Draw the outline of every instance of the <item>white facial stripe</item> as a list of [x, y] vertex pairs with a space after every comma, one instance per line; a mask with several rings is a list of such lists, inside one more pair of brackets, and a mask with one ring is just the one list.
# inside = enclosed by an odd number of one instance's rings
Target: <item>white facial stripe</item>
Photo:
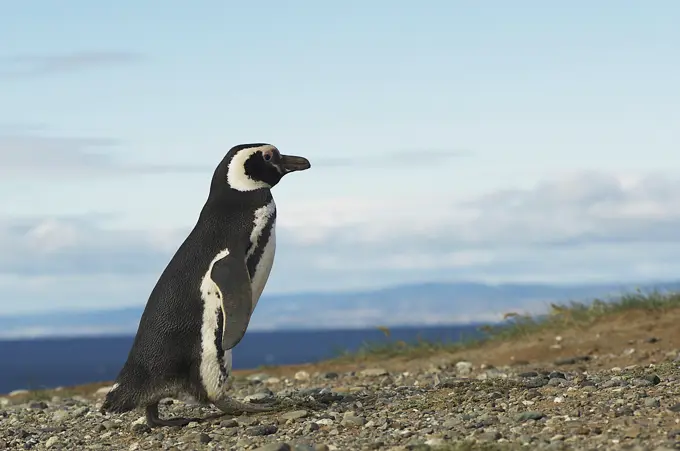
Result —
[[227, 182], [231, 188], [241, 191], [250, 191], [265, 188], [271, 188], [270, 185], [262, 181], [258, 181], [251, 178], [245, 173], [245, 163], [254, 153], [269, 150], [273, 150], [276, 148], [270, 144], [265, 146], [255, 147], [243, 149], [236, 153], [229, 164], [227, 172]]
[[[201, 333], [201, 352], [200, 375], [204, 386], [210, 399], [215, 399], [223, 393], [226, 381], [222, 381], [222, 375], [217, 348], [215, 344], [218, 324], [217, 314], [222, 305], [217, 286], [210, 277], [212, 269], [215, 263], [229, 255], [229, 249], [224, 249], [213, 258], [201, 282], [200, 289], [203, 306], [203, 313]], [[231, 349], [224, 354], [224, 363], [228, 375], [231, 370], [232, 359]]]

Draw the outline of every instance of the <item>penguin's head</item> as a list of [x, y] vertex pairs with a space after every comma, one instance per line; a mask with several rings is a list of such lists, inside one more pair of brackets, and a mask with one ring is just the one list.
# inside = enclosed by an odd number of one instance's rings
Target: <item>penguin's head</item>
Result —
[[287, 155], [282, 155], [276, 147], [270, 144], [262, 143], [254, 143], [250, 144], [242, 144], [232, 147], [214, 173], [213, 186], [223, 184], [234, 190], [244, 192], [271, 188], [278, 184], [282, 177], [289, 173], [309, 169], [311, 166], [309, 161], [303, 157]]

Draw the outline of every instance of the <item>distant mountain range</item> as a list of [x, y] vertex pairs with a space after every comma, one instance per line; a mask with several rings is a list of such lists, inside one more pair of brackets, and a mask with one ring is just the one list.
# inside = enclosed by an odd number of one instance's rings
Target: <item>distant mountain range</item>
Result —
[[[566, 285], [458, 283], [427, 283], [407, 285], [367, 291], [273, 295], [264, 295], [257, 307], [249, 330], [282, 330], [368, 328], [377, 326], [465, 324], [481, 322], [492, 323], [500, 321], [504, 313], [514, 311], [520, 313], [546, 313], [550, 302], [589, 301], [596, 297], [606, 299], [615, 297], [638, 288], [642, 290], [680, 291], [680, 282], [663, 282], [654, 284], [600, 284]], [[29, 338], [56, 336], [134, 335], [144, 305], [138, 307], [113, 310], [58, 312], [0, 316], [0, 339]]]

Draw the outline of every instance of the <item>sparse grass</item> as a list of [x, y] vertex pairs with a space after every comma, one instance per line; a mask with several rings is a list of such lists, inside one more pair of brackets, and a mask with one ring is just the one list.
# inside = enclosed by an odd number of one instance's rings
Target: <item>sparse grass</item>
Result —
[[[668, 293], [656, 291], [645, 293], [639, 290], [631, 293], [626, 293], [609, 301], [597, 298], [588, 303], [572, 301], [563, 305], [550, 303], [548, 314], [539, 315], [521, 314], [514, 312], [506, 313], [501, 323], [479, 327], [480, 336], [472, 338], [464, 338], [455, 342], [438, 342], [419, 339], [415, 342], [407, 343], [403, 341], [373, 342], [365, 342], [356, 352], [342, 351], [335, 360], [367, 360], [375, 358], [407, 357], [431, 355], [442, 351], [453, 352], [459, 350], [472, 348], [493, 341], [510, 341], [547, 331], [557, 332], [568, 328], [583, 327], [590, 325], [607, 317], [635, 310], [662, 312], [680, 307], [680, 293]], [[382, 326], [378, 328], [389, 338], [390, 330]]]

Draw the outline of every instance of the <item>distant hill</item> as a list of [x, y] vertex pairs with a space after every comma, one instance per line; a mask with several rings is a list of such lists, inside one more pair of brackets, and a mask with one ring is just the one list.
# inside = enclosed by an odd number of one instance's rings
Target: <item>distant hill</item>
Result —
[[[503, 314], [511, 311], [537, 313], [545, 311], [550, 302], [587, 301], [597, 297], [610, 298], [638, 288], [642, 290], [680, 291], [680, 282], [665, 282], [653, 284], [607, 284], [561, 285], [526, 284], [444, 283], [426, 283], [397, 286], [375, 290], [329, 293], [306, 293], [263, 296], [253, 316], [250, 330], [333, 329], [408, 325], [466, 324], [474, 322], [498, 322]], [[0, 339], [58, 336], [113, 335], [134, 334], [144, 305], [138, 307], [113, 310], [57, 312], [4, 316], [0, 316]]]

